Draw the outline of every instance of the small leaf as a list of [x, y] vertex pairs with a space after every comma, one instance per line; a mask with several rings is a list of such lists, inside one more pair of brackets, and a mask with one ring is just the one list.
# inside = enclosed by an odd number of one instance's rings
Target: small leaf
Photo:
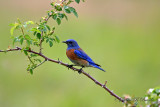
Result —
[[30, 50], [30, 47], [27, 47], [24, 49], [29, 50]]
[[49, 37], [46, 41], [47, 44], [49, 41]]
[[41, 34], [39, 33], [37, 33], [37, 38], [40, 39], [41, 39]]
[[55, 26], [53, 26], [52, 28], [53, 32], [55, 30]]
[[24, 54], [27, 55], [28, 55], [28, 53], [25, 49], [24, 51]]
[[23, 35], [21, 35], [17, 38], [19, 39], [23, 38]]
[[29, 70], [31, 75], [33, 75], [33, 69], [31, 69]]
[[20, 41], [21, 46], [22, 45], [24, 40], [24, 38], [21, 38]]
[[55, 20], [57, 19], [57, 14], [55, 14], [51, 17]]
[[12, 36], [15, 29], [15, 27], [12, 27], [10, 31], [10, 32]]
[[37, 34], [36, 30], [33, 34], [35, 36]]
[[68, 6], [64, 6], [64, 9], [66, 13], [71, 13], [71, 12]]
[[79, 5], [80, 0], [75, 0], [77, 4], [78, 3]]
[[59, 18], [57, 18], [56, 21], [58, 24], [59, 26], [61, 23], [61, 19]]
[[50, 32], [50, 26], [48, 25], [46, 25], [47, 28]]
[[49, 46], [52, 47], [53, 46], [53, 42], [51, 41], [49, 41]]
[[62, 11], [62, 6], [61, 8], [60, 4], [56, 4], [58, 5], [55, 5], [55, 9], [58, 11]]
[[41, 33], [41, 31], [40, 30], [36, 28], [32, 28], [31, 31], [34, 31], [35, 33], [35, 31], [39, 33]]
[[19, 41], [18, 37], [15, 37], [13, 41], [13, 45], [16, 44], [14, 43]]
[[25, 35], [25, 39], [27, 40], [31, 40], [30, 36], [29, 35]]
[[34, 59], [40, 63], [43, 62], [39, 59]]
[[60, 43], [60, 39], [56, 36], [55, 37], [56, 41], [59, 43]]
[[28, 21], [24, 23], [28, 24], [26, 25], [30, 24], [34, 24], [34, 22], [32, 21]]
[[66, 14], [64, 14], [65, 19], [68, 21], [68, 18]]
[[37, 57], [39, 55], [35, 54], [30, 54], [32, 58], [33, 57]]
[[78, 16], [78, 15], [76, 11], [73, 11], [73, 13], [77, 18]]
[[30, 40], [25, 41], [27, 42], [27, 46], [30, 46], [31, 43]]
[[49, 4], [52, 6], [54, 6], [56, 4], [53, 2]]
[[12, 27], [16, 25], [14, 23], [10, 23], [12, 24], [9, 24], [9, 26], [13, 26]]
[[53, 38], [48, 38], [52, 41], [56, 39]]
[[58, 13], [58, 17], [61, 19], [65, 18], [64, 17], [64, 14], [62, 13]]

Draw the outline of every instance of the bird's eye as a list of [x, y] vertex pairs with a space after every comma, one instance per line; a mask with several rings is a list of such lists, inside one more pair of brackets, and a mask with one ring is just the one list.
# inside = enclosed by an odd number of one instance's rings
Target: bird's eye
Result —
[[69, 43], [70, 44], [72, 44], [71, 40]]

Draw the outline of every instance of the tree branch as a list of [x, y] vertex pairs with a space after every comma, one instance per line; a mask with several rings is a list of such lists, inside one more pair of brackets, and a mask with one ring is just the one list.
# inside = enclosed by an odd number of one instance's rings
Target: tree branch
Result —
[[[103, 84], [98, 81], [95, 79], [90, 75], [82, 70], [82, 74], [83, 74], [93, 81], [98, 85], [100, 86], [108, 92], [114, 97], [119, 100], [119, 101], [124, 102], [124, 99], [123, 99], [114, 93], [112, 92], [114, 91], [112, 91], [108, 88], [106, 86], [107, 81]], [[55, 63], [68, 67], [68, 64], [62, 62], [58, 60], [59, 61], [52, 59], [51, 59], [41, 53], [36, 52], [30, 49], [31, 50], [26, 50], [26, 51], [40, 56], [46, 60], [44, 61], [43, 61], [40, 65], [44, 63], [46, 61], [54, 62]], [[0, 50], [0, 52], [5, 52], [16, 51], [23, 50], [19, 47], [14, 48], [16, 49], [2, 50]], [[79, 71], [80, 70], [74, 67], [69, 68], [75, 71]]]

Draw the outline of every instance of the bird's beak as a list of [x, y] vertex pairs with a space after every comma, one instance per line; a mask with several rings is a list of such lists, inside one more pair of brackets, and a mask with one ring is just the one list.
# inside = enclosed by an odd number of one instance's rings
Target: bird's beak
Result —
[[68, 43], [66, 41], [62, 41], [62, 43]]

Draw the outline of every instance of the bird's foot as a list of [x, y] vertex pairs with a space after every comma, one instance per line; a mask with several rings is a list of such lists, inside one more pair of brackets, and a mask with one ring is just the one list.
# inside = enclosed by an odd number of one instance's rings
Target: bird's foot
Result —
[[82, 72], [82, 68], [78, 70], [78, 73], [81, 74]]
[[67, 65], [68, 69], [73, 67], [73, 65]]

